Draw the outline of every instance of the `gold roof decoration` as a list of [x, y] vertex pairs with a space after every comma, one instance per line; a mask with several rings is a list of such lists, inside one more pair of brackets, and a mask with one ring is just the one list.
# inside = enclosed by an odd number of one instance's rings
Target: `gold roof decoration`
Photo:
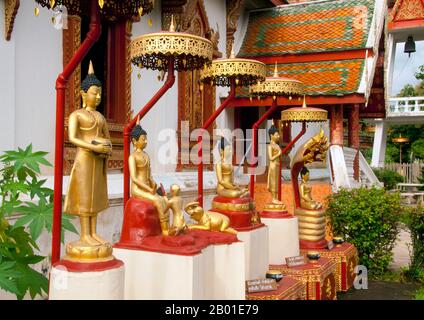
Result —
[[153, 33], [142, 35], [134, 39], [131, 43], [131, 57], [132, 63], [142, 68], [162, 71], [168, 69], [169, 58], [174, 57], [175, 71], [183, 71], [201, 69], [212, 60], [213, 52], [213, 43], [205, 38], [185, 33], [175, 31], [174, 18], [172, 17], [171, 23], [169, 31]]
[[263, 81], [266, 76], [266, 65], [259, 61], [250, 59], [236, 58], [232, 51], [230, 58], [213, 60], [210, 66], [206, 67], [201, 71], [200, 78], [202, 82], [211, 82], [212, 85], [223, 86], [230, 86], [232, 78], [237, 86], [248, 86]]
[[[98, 4], [100, 9], [100, 13], [103, 19], [110, 21], [114, 21], [130, 19], [134, 17], [141, 16], [150, 13], [153, 9], [155, 0], [133, 0], [129, 1], [115, 0], [98, 0]], [[83, 0], [35, 0], [35, 2], [42, 6], [53, 10], [62, 6], [66, 7], [67, 13], [70, 15], [84, 16], [90, 14], [90, 9], [91, 1]]]
[[284, 124], [284, 122], [323, 122], [327, 121], [328, 117], [328, 112], [324, 109], [309, 107], [307, 107], [306, 103], [306, 99], [304, 96], [302, 107], [295, 107], [284, 110], [281, 114], [281, 120]]
[[304, 86], [302, 82], [297, 80], [284, 77], [280, 77], [278, 74], [277, 63], [275, 63], [274, 73], [272, 77], [267, 77], [264, 81], [251, 86], [250, 91], [252, 96], [264, 97], [271, 96], [275, 99], [278, 96], [295, 95], [299, 95], [299, 96], [304, 94]]

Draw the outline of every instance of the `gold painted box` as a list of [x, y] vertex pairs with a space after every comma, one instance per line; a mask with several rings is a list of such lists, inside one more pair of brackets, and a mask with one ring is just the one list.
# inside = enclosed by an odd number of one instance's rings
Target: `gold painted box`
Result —
[[[336, 269], [336, 288], [337, 292], [345, 292], [349, 290], [352, 286], [356, 275], [354, 270], [359, 261], [358, 254], [356, 247], [352, 244], [345, 242], [339, 245], [335, 245], [333, 249], [330, 250], [326, 249], [317, 250], [321, 255], [321, 257], [325, 257], [331, 259], [337, 264]], [[306, 254], [306, 251], [301, 251], [301, 252]]]
[[305, 290], [306, 300], [337, 300], [336, 291], [336, 264], [333, 260], [323, 257], [312, 263], [308, 263], [304, 265], [292, 267], [288, 267], [287, 265], [270, 265], [270, 269], [280, 270], [284, 276], [288, 276], [300, 281], [306, 285]]
[[279, 282], [277, 282], [277, 289], [272, 291], [249, 293], [246, 294], [246, 300], [306, 300], [306, 284], [299, 280], [297, 280], [291, 277], [286, 276]]

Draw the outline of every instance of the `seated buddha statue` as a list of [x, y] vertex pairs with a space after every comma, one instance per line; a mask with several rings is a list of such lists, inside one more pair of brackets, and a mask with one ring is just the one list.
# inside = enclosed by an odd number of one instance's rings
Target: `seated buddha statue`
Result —
[[314, 200], [313, 199], [311, 194], [312, 190], [312, 188], [308, 185], [309, 177], [309, 170], [305, 167], [304, 166], [301, 172], [301, 178], [302, 180], [299, 186], [300, 202], [301, 209], [302, 208], [312, 210], [318, 210], [322, 208], [322, 204]]
[[233, 175], [234, 173], [234, 169], [232, 163], [232, 146], [223, 139], [222, 139], [220, 143], [220, 154], [221, 162], [215, 165], [215, 169], [218, 183], [217, 188], [217, 195], [227, 198], [241, 198], [250, 196], [249, 192], [247, 189], [235, 184]]
[[151, 174], [150, 159], [148, 155], [144, 150], [147, 145], [147, 133], [140, 125], [138, 121], [131, 133], [131, 137], [134, 148], [133, 152], [129, 158], [129, 168], [131, 180], [131, 195], [135, 198], [145, 200], [152, 203], [156, 209], [158, 214], [162, 233], [162, 235], [168, 235], [169, 229], [169, 205], [166, 197], [158, 193], [158, 188], [157, 184], [153, 179]]

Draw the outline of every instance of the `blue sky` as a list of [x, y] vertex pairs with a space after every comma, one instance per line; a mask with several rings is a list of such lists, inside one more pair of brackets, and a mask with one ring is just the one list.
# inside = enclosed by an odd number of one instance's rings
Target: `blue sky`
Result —
[[424, 41], [416, 41], [416, 52], [411, 54], [411, 56], [409, 59], [407, 53], [404, 53], [404, 47], [405, 43], [397, 43], [395, 61], [393, 79], [392, 87], [392, 91], [391, 95], [394, 96], [403, 88], [405, 84], [410, 84], [414, 85], [420, 82], [416, 79], [414, 75], [417, 70], [419, 66], [424, 64]]

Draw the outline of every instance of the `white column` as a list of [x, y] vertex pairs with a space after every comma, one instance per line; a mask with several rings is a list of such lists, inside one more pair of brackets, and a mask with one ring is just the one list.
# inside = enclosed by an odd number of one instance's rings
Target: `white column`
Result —
[[382, 167], [384, 166], [386, 147], [387, 134], [388, 126], [387, 122], [381, 119], [376, 120], [376, 125], [374, 139], [372, 159], [371, 166], [374, 167]]

